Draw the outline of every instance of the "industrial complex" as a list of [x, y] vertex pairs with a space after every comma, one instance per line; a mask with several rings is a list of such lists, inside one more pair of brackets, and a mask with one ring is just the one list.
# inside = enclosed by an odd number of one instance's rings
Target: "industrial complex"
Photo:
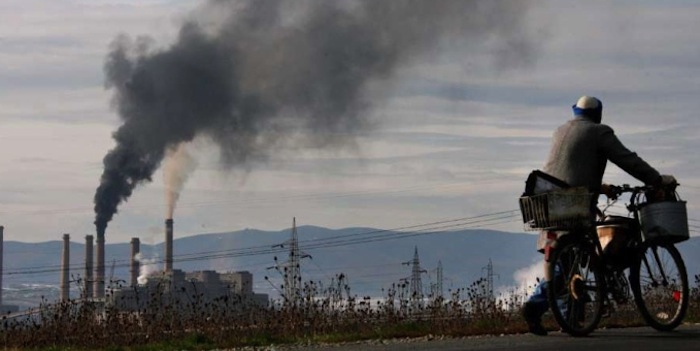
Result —
[[[163, 270], [150, 275], [147, 279], [140, 279], [140, 238], [132, 238], [131, 243], [129, 278], [124, 284], [115, 285], [105, 281], [105, 248], [104, 233], [98, 233], [96, 242], [93, 235], [85, 235], [85, 257], [83, 278], [77, 282], [70, 279], [70, 234], [63, 234], [60, 276], [60, 300], [67, 301], [71, 299], [71, 284], [80, 284], [80, 299], [95, 302], [126, 311], [143, 310], [155, 305], [178, 305], [196, 300], [200, 303], [210, 306], [217, 304], [230, 306], [246, 304], [254, 304], [260, 306], [267, 306], [269, 302], [268, 295], [253, 292], [253, 274], [247, 271], [219, 272], [212, 270], [206, 270], [187, 272], [173, 268], [173, 219], [165, 220], [165, 257]], [[3, 234], [4, 228], [0, 225], [0, 292], [2, 291]], [[18, 306], [3, 305], [0, 293], [0, 313], [5, 314], [18, 312]], [[97, 251], [96, 260], [93, 255], [93, 251]]]

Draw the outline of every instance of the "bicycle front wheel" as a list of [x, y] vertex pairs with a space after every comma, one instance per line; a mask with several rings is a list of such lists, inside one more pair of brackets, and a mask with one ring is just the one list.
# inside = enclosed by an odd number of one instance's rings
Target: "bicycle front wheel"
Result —
[[569, 242], [557, 247], [552, 251], [547, 267], [549, 280], [547, 288], [548, 300], [553, 315], [563, 331], [573, 336], [585, 336], [594, 330], [600, 321], [603, 310], [603, 277], [598, 265], [593, 262], [596, 256], [594, 249], [589, 244], [578, 242]]
[[642, 247], [642, 252], [631, 268], [630, 279], [635, 300], [641, 314], [647, 323], [654, 328], [661, 331], [671, 331], [683, 321], [689, 303], [687, 272], [679, 251], [671, 244], [667, 245], [647, 244]]

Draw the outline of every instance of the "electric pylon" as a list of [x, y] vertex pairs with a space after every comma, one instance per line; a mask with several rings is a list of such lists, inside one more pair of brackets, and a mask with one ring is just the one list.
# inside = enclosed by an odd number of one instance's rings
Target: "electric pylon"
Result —
[[422, 305], [423, 295], [421, 276], [422, 273], [427, 273], [427, 271], [421, 268], [417, 249], [416, 245], [414, 252], [414, 256], [413, 260], [402, 263], [405, 265], [412, 265], [412, 272], [410, 280], [410, 292], [411, 294], [410, 299], [415, 307]]
[[277, 262], [277, 258], [275, 257], [276, 266], [268, 267], [268, 269], [275, 268], [283, 277], [284, 285], [282, 290], [284, 295], [283, 297], [287, 303], [296, 304], [301, 301], [302, 295], [301, 289], [302, 283], [300, 261], [304, 258], [311, 258], [311, 256], [299, 250], [298, 237], [295, 218], [293, 218], [293, 223], [290, 240], [286, 241], [285, 243], [273, 246], [274, 247], [284, 247], [286, 244], [289, 248], [289, 256], [287, 261], [281, 264]]
[[490, 258], [487, 266], [482, 268], [482, 272], [485, 268], [486, 270], [486, 283], [487, 285], [486, 290], [489, 299], [494, 299], [494, 285], [493, 280], [494, 276], [499, 276], [496, 274], [494, 274], [492, 261]]
[[443, 285], [443, 269], [441, 261], [438, 262], [437, 271], [437, 283], [435, 296], [440, 298], [444, 298]]

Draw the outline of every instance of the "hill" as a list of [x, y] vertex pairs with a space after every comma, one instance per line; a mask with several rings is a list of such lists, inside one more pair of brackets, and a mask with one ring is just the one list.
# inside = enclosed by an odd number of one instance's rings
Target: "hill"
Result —
[[[382, 296], [385, 289], [411, 275], [411, 267], [405, 263], [411, 260], [417, 247], [422, 268], [426, 271], [422, 276], [424, 291], [437, 281], [436, 269], [439, 261], [443, 264], [444, 291], [465, 287], [486, 274], [485, 266], [492, 260], [496, 287], [515, 286], [514, 272], [531, 267], [531, 271], [538, 272], [541, 256], [535, 250], [536, 236], [531, 234], [502, 232], [489, 230], [466, 230], [429, 233], [417, 232], [396, 232], [367, 228], [348, 228], [336, 230], [311, 226], [297, 227], [301, 251], [311, 256], [301, 260], [303, 281], [313, 280], [326, 287], [336, 275], [342, 273], [348, 278], [352, 293], [364, 296]], [[248, 229], [235, 232], [203, 234], [174, 239], [174, 268], [185, 270], [250, 271], [254, 274], [255, 291], [274, 295], [282, 282], [281, 273], [271, 267], [288, 259], [288, 246], [291, 230], [269, 231]], [[32, 305], [38, 303], [40, 294], [50, 300], [57, 298], [62, 242], [25, 243], [9, 241], [5, 242], [4, 275], [4, 302], [8, 304]], [[114, 279], [129, 280], [130, 247], [127, 242], [106, 245], [106, 274]], [[679, 246], [687, 265], [692, 284], [694, 275], [700, 272], [700, 239], [693, 238]], [[71, 242], [71, 277], [76, 280], [84, 274], [84, 243]], [[142, 245], [141, 251], [146, 258], [154, 262], [153, 271], [162, 269], [162, 244], [152, 246]], [[80, 293], [76, 284], [71, 291], [75, 297]]]

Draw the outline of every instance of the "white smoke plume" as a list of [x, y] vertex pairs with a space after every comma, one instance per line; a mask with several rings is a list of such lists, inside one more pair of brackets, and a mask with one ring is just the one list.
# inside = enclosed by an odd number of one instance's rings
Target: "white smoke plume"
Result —
[[198, 164], [197, 162], [188, 151], [188, 143], [181, 143], [174, 147], [168, 148], [162, 168], [165, 188], [166, 206], [166, 218], [172, 219], [175, 207], [185, 183], [196, 168]]
[[144, 285], [148, 282], [148, 278], [159, 271], [157, 264], [158, 260], [158, 257], [148, 258], [143, 257], [142, 252], [135, 255], [134, 259], [140, 263], [139, 271], [139, 275], [137, 278], [137, 283], [140, 285]]
[[538, 280], [544, 279], [544, 265], [542, 261], [537, 261], [529, 266], [522, 268], [518, 270], [514, 273], [514, 279], [516, 282], [518, 289], [531, 293], [536, 285]]
[[515, 281], [515, 286], [503, 286], [497, 289], [497, 293], [498, 299], [502, 301], [507, 308], [516, 309], [521, 308], [522, 305], [533, 292], [539, 280], [543, 279], [544, 275], [544, 266], [542, 261], [538, 260], [530, 265], [519, 269], [514, 272], [513, 277]]

